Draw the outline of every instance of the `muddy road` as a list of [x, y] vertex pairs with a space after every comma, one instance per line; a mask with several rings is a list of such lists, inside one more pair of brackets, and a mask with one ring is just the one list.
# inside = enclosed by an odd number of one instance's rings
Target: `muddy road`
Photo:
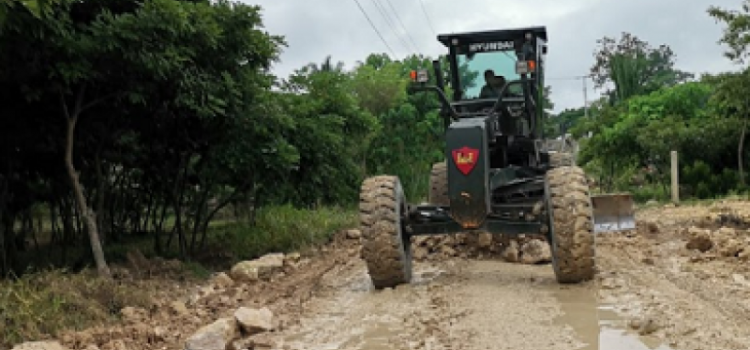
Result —
[[[555, 283], [551, 267], [547, 265], [523, 265], [506, 263], [498, 260], [488, 261], [454, 259], [446, 262], [416, 264], [414, 283], [380, 291], [371, 290], [363, 262], [352, 263], [346, 268], [326, 276], [318, 295], [306, 305], [300, 324], [281, 332], [278, 337], [290, 349], [350, 349], [354, 350], [417, 349], [597, 349], [598, 329], [595, 289], [593, 283], [576, 286], [561, 287]], [[575, 304], [575, 320], [567, 314]]]
[[326, 248], [296, 258], [267, 280], [251, 283], [235, 282], [225, 276], [188, 289], [174, 290], [172, 298], [156, 298], [150, 310], [131, 311], [123, 323], [62, 335], [63, 344], [72, 349], [185, 349], [185, 341], [201, 327], [223, 317], [231, 317], [238, 307], [269, 307], [279, 323], [275, 330], [232, 343], [231, 349], [342, 350], [431, 349], [586, 350], [637, 350], [641, 349], [680, 350], [749, 349], [750, 336], [750, 204], [738, 201], [699, 206], [645, 208], [637, 212], [638, 229], [630, 232], [596, 235], [598, 273], [595, 280], [577, 285], [558, 285], [550, 264], [531, 265], [504, 261], [502, 250], [471, 255], [458, 246], [436, 242], [431, 252], [414, 263], [414, 283], [380, 291], [373, 289], [360, 254], [360, 241], [342, 232]]
[[597, 251], [600, 266], [598, 296], [600, 308], [611, 310], [603, 314], [618, 318], [617, 325], [639, 335], [642, 341], [652, 346], [660, 345], [662, 349], [750, 349], [750, 226], [750, 204], [738, 200], [703, 206], [659, 207], [638, 211], [639, 229], [635, 232], [598, 236]]
[[354, 260], [322, 278], [320, 291], [305, 305], [298, 324], [277, 334], [286, 349], [516, 349], [582, 349], [640, 349], [679, 350], [747, 349], [750, 344], [750, 205], [736, 201], [710, 205], [677, 207], [663, 206], [638, 210], [638, 229], [630, 232], [597, 235], [598, 274], [594, 281], [578, 285], [558, 285], [550, 264], [530, 265], [504, 262], [499, 256], [481, 259], [446, 258], [423, 261], [415, 265], [415, 283], [382, 291], [371, 290], [363, 262]]

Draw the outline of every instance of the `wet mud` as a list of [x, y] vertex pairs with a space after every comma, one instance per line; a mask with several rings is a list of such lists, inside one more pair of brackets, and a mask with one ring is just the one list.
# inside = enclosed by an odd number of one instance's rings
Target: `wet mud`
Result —
[[[717, 225], [711, 228], [716, 252], [688, 249], [691, 236], [686, 233], [717, 209], [709, 207], [661, 208], [640, 211], [637, 215], [638, 228], [634, 231], [597, 235], [598, 274], [594, 281], [577, 285], [561, 285], [556, 282], [550, 265], [520, 265], [493, 259], [472, 259], [450, 258], [416, 264], [416, 282], [391, 290], [377, 291], [370, 289], [364, 264], [354, 261], [342, 275], [327, 276], [325, 293], [307, 305], [298, 327], [284, 330], [284, 349], [508, 349], [518, 350], [531, 349], [632, 350], [745, 349], [750, 342], [750, 266], [742, 257], [742, 247], [726, 255], [722, 239], [713, 232], [729, 232], [721, 226], [726, 216], [719, 216]], [[736, 235], [729, 241], [750, 242], [747, 228], [732, 222]], [[745, 207], [750, 221], [750, 204], [725, 204]]]
[[526, 265], [512, 264], [497, 260], [457, 260], [417, 265], [414, 283], [380, 291], [369, 288], [364, 265], [357, 263], [347, 272], [325, 280], [323, 292], [306, 306], [299, 324], [282, 332], [283, 349], [338, 349], [345, 350], [416, 349], [578, 349], [655, 349], [654, 345], [625, 332], [626, 325], [610, 311], [609, 315], [601, 310], [595, 282], [573, 285], [558, 285], [550, 265]]
[[[103, 350], [120, 349], [112, 344], [123, 344], [130, 349], [182, 349], [186, 338], [201, 326], [231, 314], [240, 305], [267, 305], [281, 321], [278, 329], [265, 335], [269, 349], [300, 350], [404, 350], [408, 349], [529, 350], [631, 350], [707, 350], [748, 349], [750, 339], [750, 203], [735, 202], [703, 207], [662, 207], [640, 210], [636, 213], [637, 230], [596, 235], [598, 276], [587, 284], [559, 285], [549, 264], [529, 265], [505, 262], [497, 258], [465, 258], [450, 254], [439, 254], [433, 259], [415, 262], [413, 283], [392, 289], [374, 290], [369, 280], [358, 240], [341, 237], [332, 245], [271, 280], [255, 285], [238, 284], [217, 289], [187, 306], [186, 312], [175, 316], [169, 307], [137, 324], [89, 330], [63, 338], [63, 344], [72, 349], [82, 349], [93, 343]], [[156, 346], [150, 331], [170, 325]], [[159, 300], [160, 304], [171, 306], [174, 300]]]

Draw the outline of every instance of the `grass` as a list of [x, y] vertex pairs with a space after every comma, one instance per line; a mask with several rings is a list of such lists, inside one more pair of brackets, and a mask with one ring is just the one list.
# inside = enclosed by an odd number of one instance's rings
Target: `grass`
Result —
[[[159, 286], [174, 279], [187, 280], [208, 278], [214, 268], [225, 268], [240, 260], [252, 259], [267, 253], [298, 251], [327, 242], [334, 233], [343, 229], [357, 227], [357, 214], [355, 208], [322, 208], [314, 210], [297, 209], [290, 206], [262, 208], [257, 214], [255, 226], [243, 221], [219, 220], [211, 225], [207, 238], [207, 248], [201, 250], [202, 258], [182, 262], [179, 267], [159, 270], [155, 261], [150, 261], [149, 266], [157, 271], [149, 281], [140, 277], [110, 280], [98, 279], [93, 271], [88, 269], [75, 273], [56, 267], [32, 272], [15, 279], [0, 280], [0, 348], [9, 347], [20, 342], [53, 338], [62, 330], [79, 330], [95, 325], [117, 321], [121, 309], [126, 306], [147, 307]], [[105, 254], [112, 267], [127, 261], [128, 253], [138, 249], [147, 258], [155, 257], [152, 236], [143, 236], [116, 243], [110, 242], [105, 247]], [[57, 253], [58, 247], [48, 246], [27, 253], [48, 259], [35, 264], [36, 268], [43, 268], [53, 261], [48, 257]], [[78, 259], [87, 248], [83, 243], [69, 249], [69, 262]], [[170, 248], [163, 257], [168, 259], [176, 256], [175, 248]]]
[[242, 222], [236, 222], [214, 228], [211, 236], [214, 246], [224, 244], [229, 248], [234, 258], [238, 260], [255, 258], [269, 252], [290, 252], [325, 243], [331, 236], [335, 232], [343, 229], [356, 227], [357, 223], [356, 211], [352, 209], [338, 208], [322, 208], [315, 210], [296, 209], [290, 206], [283, 206], [260, 209], [255, 226]]
[[147, 290], [137, 285], [98, 278], [90, 272], [71, 274], [63, 270], [53, 270], [40, 273], [26, 275], [19, 279], [0, 282], [0, 347], [13, 345], [25, 341], [51, 338], [64, 330], [78, 330], [104, 322], [115, 320], [121, 308], [128, 306], [147, 307], [150, 299]]

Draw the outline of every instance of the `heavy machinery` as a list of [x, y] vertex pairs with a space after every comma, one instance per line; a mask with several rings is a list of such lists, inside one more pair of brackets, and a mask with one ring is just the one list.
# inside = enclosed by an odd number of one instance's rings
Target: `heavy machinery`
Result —
[[[438, 40], [447, 48], [452, 99], [448, 98], [443, 82], [443, 72], [439, 59], [433, 62], [434, 76], [431, 80], [427, 70], [412, 71], [413, 93], [430, 91], [436, 93], [442, 103], [441, 113], [445, 121], [445, 161], [434, 165], [430, 175], [431, 187], [428, 204], [407, 204], [399, 178], [387, 175], [374, 176], [363, 180], [360, 197], [360, 218], [363, 237], [362, 257], [365, 261], [374, 287], [380, 289], [410, 282], [412, 277], [411, 236], [481, 231], [497, 234], [543, 234], [550, 244], [554, 272], [559, 283], [576, 283], [591, 279], [595, 273], [595, 232], [634, 229], [632, 200], [628, 194], [591, 196], [585, 172], [575, 164], [573, 154], [548, 147], [542, 132], [545, 57], [547, 52], [547, 32], [545, 27], [526, 28], [439, 35]], [[436, 85], [427, 85], [432, 79]]]

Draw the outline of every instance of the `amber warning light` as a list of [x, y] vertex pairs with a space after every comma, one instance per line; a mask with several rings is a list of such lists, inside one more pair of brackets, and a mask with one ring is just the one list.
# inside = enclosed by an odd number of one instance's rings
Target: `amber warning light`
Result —
[[527, 74], [535, 71], [536, 67], [536, 62], [532, 60], [528, 61], [517, 61], [516, 64], [516, 73], [519, 74]]

